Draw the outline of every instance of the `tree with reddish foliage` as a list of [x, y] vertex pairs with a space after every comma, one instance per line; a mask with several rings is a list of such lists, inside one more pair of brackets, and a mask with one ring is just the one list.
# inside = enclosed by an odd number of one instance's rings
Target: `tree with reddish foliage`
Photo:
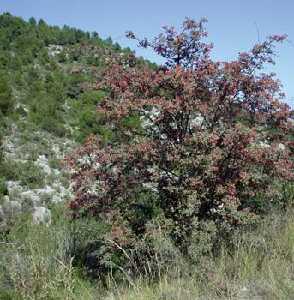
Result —
[[210, 56], [212, 44], [206, 43], [205, 19], [198, 22], [186, 18], [179, 32], [173, 27], [164, 27], [162, 33], [152, 41], [146, 39], [140, 40], [130, 31], [127, 36], [138, 41], [140, 46], [151, 48], [159, 55], [166, 59], [166, 64], [155, 70], [147, 68], [126, 67], [118, 62], [108, 69], [98, 87], [106, 90], [108, 95], [99, 105], [97, 110], [117, 138], [110, 143], [106, 143], [93, 136], [67, 160], [72, 168], [75, 197], [70, 206], [75, 216], [92, 215], [112, 225], [112, 238], [120, 245], [128, 244], [132, 237], [139, 237], [148, 233], [148, 222], [158, 214], [170, 222], [169, 234], [174, 243], [185, 254], [189, 254], [189, 240], [202, 221], [212, 221], [218, 226], [226, 226], [230, 228], [250, 222], [261, 212], [257, 204], [275, 203], [279, 201], [278, 182], [293, 181], [293, 145], [288, 136], [294, 129], [290, 108], [282, 102], [283, 96], [280, 83], [273, 74], [262, 73], [264, 65], [273, 62], [275, 44], [284, 40], [287, 36], [271, 36], [265, 42], [255, 45], [251, 51], [239, 54], [236, 60], [228, 62], [213, 61]]

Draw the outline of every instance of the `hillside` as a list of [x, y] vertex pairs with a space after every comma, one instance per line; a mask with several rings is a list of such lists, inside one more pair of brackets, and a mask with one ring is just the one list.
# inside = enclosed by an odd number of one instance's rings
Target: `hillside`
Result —
[[[50, 206], [50, 202], [60, 202], [70, 197], [67, 177], [61, 169], [60, 162], [75, 143], [80, 143], [91, 133], [107, 137], [107, 131], [100, 125], [95, 112], [96, 104], [103, 95], [95, 86], [105, 66], [115, 57], [127, 64], [135, 58], [130, 49], [123, 49], [117, 44], [113, 44], [111, 39], [104, 40], [100, 39], [97, 33], [90, 33], [65, 26], [61, 28], [47, 25], [43, 20], [36, 21], [32, 17], [28, 22], [7, 13], [0, 16], [0, 38], [1, 90], [0, 94], [1, 140], [0, 201], [1, 228], [5, 228], [5, 223], [9, 222], [9, 216], [19, 211], [28, 212], [34, 207], [45, 207]], [[136, 64], [143, 64], [148, 63], [141, 59], [136, 59]]]

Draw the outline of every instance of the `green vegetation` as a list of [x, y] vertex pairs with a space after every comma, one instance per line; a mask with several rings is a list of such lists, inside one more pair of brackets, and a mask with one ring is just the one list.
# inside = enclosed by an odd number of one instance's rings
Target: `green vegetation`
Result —
[[103, 285], [96, 279], [88, 279], [82, 267], [74, 265], [74, 252], [79, 251], [87, 243], [95, 240], [98, 233], [104, 230], [101, 226], [93, 221], [82, 221], [70, 222], [65, 215], [63, 206], [53, 206], [53, 222], [50, 227], [32, 225], [28, 219], [24, 217], [15, 224], [0, 246], [1, 255], [0, 260], [0, 299], [12, 300], [19, 299], [66, 299], [89, 300], [132, 299], [153, 300], [168, 299], [176, 300], [185, 299], [244, 299], [251, 298], [272, 300], [277, 299], [291, 299], [294, 292], [293, 270], [294, 252], [294, 245], [293, 232], [294, 228], [293, 209], [285, 214], [275, 213], [263, 220], [253, 232], [241, 233], [237, 232], [231, 241], [234, 248], [224, 248], [218, 257], [209, 256], [203, 257], [197, 268], [187, 265], [176, 251], [172, 257], [174, 249], [161, 238], [158, 244], [157, 262], [159, 271], [162, 264], [159, 253], [169, 251], [172, 264], [168, 272], [157, 275], [157, 280], [152, 280], [147, 270], [134, 280], [122, 272], [123, 281], [120, 285], [110, 276], [106, 278]]
[[2, 164], [2, 174], [4, 175], [7, 180], [13, 180], [20, 181], [21, 184], [29, 187], [30, 188], [35, 188], [40, 187], [43, 185], [45, 174], [35, 165], [30, 161], [22, 162], [18, 162], [11, 160], [5, 160]]
[[[110, 57], [116, 57], [127, 62], [135, 56], [128, 48], [123, 49], [109, 39], [104, 41], [95, 33], [84, 32], [80, 30], [66, 26], [62, 28], [47, 25], [43, 20], [36, 21], [33, 17], [28, 22], [4, 12], [0, 17], [0, 155], [0, 198], [5, 192], [5, 180], [20, 180], [24, 184], [28, 183], [30, 187], [36, 186], [36, 180], [42, 181], [42, 176], [38, 179], [39, 175], [28, 162], [29, 169], [24, 165], [5, 160], [2, 154], [3, 150], [2, 141], [4, 136], [11, 134], [11, 125], [16, 126], [21, 139], [32, 142], [37, 132], [43, 132], [51, 134], [55, 137], [65, 138], [79, 142], [83, 142], [89, 134], [102, 134], [106, 140], [110, 138], [110, 134], [106, 129], [99, 125], [99, 119], [95, 111], [96, 105], [104, 94], [94, 88], [96, 81], [101, 75]], [[141, 59], [139, 64], [151, 64]], [[27, 177], [26, 172], [31, 173]]]
[[79, 274], [77, 269], [73, 268], [72, 263], [73, 258], [69, 255], [72, 244], [70, 232], [71, 228], [66, 219], [65, 215], [61, 213], [59, 208], [54, 208], [60, 212], [56, 214], [51, 227], [43, 226], [35, 226], [31, 224], [29, 219], [24, 216], [18, 220], [4, 241], [0, 245], [1, 251], [0, 299], [61, 299], [93, 299], [92, 287], [90, 282], [83, 280]]
[[[82, 140], [92, 129], [93, 116], [89, 116], [90, 121], [85, 119], [102, 96], [100, 92], [94, 90], [93, 86], [101, 74], [110, 57], [116, 57], [126, 61], [132, 58], [133, 54], [128, 48], [123, 49], [112, 43], [111, 39], [101, 40], [97, 34], [86, 32], [66, 26], [62, 28], [47, 25], [42, 19], [37, 23], [34, 19], [27, 22], [6, 13], [0, 16], [0, 106], [1, 124], [5, 122], [4, 117], [9, 118], [18, 124], [31, 129], [42, 129], [59, 136], [77, 137]], [[73, 129], [68, 128], [67, 124], [71, 122], [73, 126], [77, 127], [78, 133]], [[150, 64], [142, 59], [137, 62], [143, 64]], [[93, 128], [93, 133], [97, 133], [97, 128]], [[76, 114], [77, 108], [82, 116]]]

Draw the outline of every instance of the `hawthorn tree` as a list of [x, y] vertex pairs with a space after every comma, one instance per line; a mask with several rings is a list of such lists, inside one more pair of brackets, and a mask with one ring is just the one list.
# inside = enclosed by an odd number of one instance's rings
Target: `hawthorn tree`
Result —
[[248, 223], [261, 213], [260, 206], [280, 201], [278, 182], [293, 181], [293, 143], [288, 137], [293, 128], [290, 108], [280, 100], [284, 98], [280, 83], [273, 74], [261, 73], [266, 63], [272, 64], [275, 44], [284, 40], [286, 36], [273, 35], [262, 43], [255, 45], [251, 51], [239, 53], [237, 59], [227, 62], [213, 61], [210, 56], [212, 44], [206, 42], [205, 19], [198, 22], [186, 18], [179, 32], [173, 27], [164, 27], [162, 33], [151, 41], [146, 39], [140, 40], [131, 32], [126, 33], [129, 38], [137, 40], [140, 46], [151, 48], [159, 55], [166, 59], [166, 63], [156, 69], [130, 67], [117, 61], [105, 72], [103, 81], [98, 83], [96, 87], [107, 91], [107, 96], [98, 104], [97, 111], [116, 137], [111, 143], [105, 143], [97, 136], [90, 136], [86, 143], [69, 158], [68, 162], [72, 169], [75, 197], [69, 204], [75, 216], [92, 215], [112, 226], [110, 238], [122, 247], [148, 233], [148, 225], [153, 218], [160, 216], [168, 221], [168, 234], [180, 251], [188, 256], [190, 242], [200, 223], [210, 221], [219, 226], [230, 228]]

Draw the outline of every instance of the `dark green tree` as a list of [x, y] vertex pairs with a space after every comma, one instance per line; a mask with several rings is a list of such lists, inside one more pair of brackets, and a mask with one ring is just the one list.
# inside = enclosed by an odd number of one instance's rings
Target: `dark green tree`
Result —
[[6, 115], [13, 110], [14, 104], [11, 87], [10, 87], [8, 78], [5, 74], [1, 72], [0, 75], [0, 115], [4, 116]]

